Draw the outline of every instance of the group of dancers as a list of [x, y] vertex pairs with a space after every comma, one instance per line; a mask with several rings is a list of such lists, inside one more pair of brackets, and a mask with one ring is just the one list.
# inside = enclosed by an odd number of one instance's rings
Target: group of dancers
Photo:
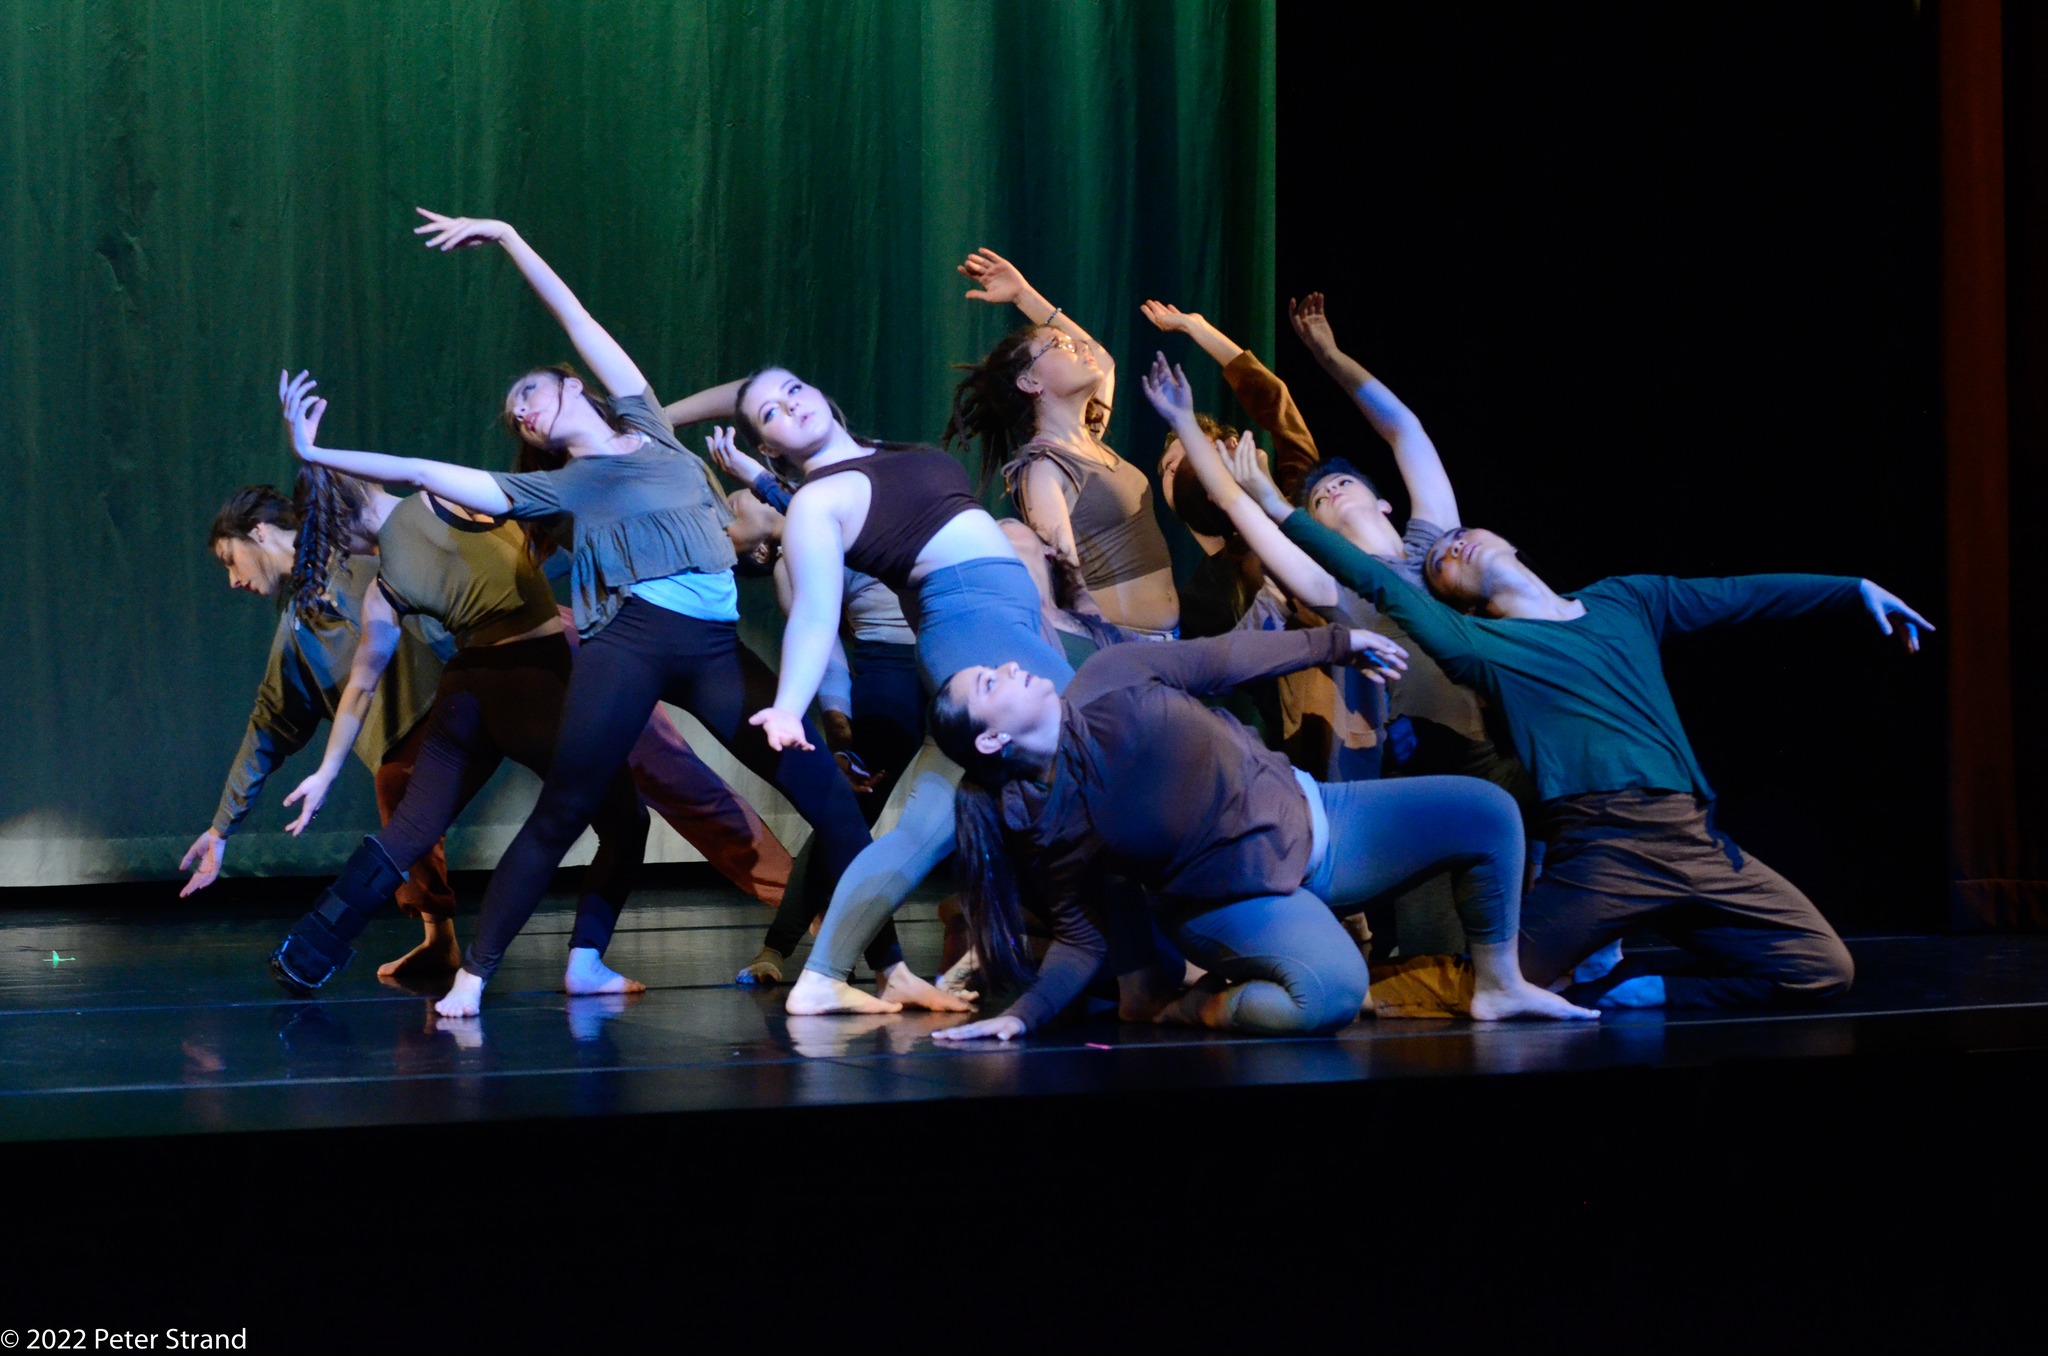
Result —
[[[279, 397], [300, 471], [294, 493], [245, 487], [218, 512], [209, 539], [234, 588], [285, 600], [256, 706], [212, 825], [186, 853], [187, 895], [216, 879], [232, 835], [274, 767], [329, 726], [321, 764], [287, 796], [297, 834], [315, 820], [351, 749], [374, 771], [381, 822], [269, 957], [272, 976], [296, 994], [317, 992], [347, 965], [364, 926], [391, 902], [422, 919], [424, 939], [380, 976], [453, 975], [438, 1012], [468, 1017], [574, 841], [596, 829], [564, 964], [569, 994], [639, 992], [603, 958], [642, 861], [652, 807], [732, 882], [777, 912], [741, 983], [777, 984], [808, 928], [818, 934], [785, 1002], [791, 1014], [976, 1010], [985, 992], [1001, 1012], [936, 1029], [935, 1040], [1015, 1039], [1097, 994], [1125, 1017], [1261, 1033], [1328, 1033], [1373, 1010], [1362, 910], [1447, 878], [1458, 1010], [1476, 1019], [1596, 1017], [1600, 1006], [1735, 1005], [1825, 1000], [1851, 985], [1850, 953], [1810, 900], [1724, 836], [1660, 666], [1664, 636], [1747, 620], [1861, 612], [1914, 651], [1929, 623], [1869, 580], [1803, 574], [1693, 580], [1628, 575], [1559, 595], [1497, 534], [1464, 524], [1443, 462], [1415, 414], [1337, 344], [1320, 294], [1287, 308], [1293, 330], [1390, 447], [1413, 509], [1404, 527], [1363, 471], [1323, 455], [1281, 380], [1201, 316], [1148, 300], [1143, 315], [1210, 355], [1273, 449], [1195, 409], [1183, 371], [1157, 356], [1139, 384], [1169, 429], [1159, 481], [1207, 559], [1177, 584], [1147, 475], [1105, 443], [1117, 368], [1101, 344], [990, 249], [962, 262], [970, 300], [1017, 309], [1025, 322], [964, 372], [940, 446], [857, 437], [832, 397], [776, 364], [671, 403], [511, 225], [421, 211], [428, 248], [500, 247], [567, 332], [583, 367], [539, 366], [512, 383], [501, 412], [517, 453], [507, 472], [321, 444], [325, 400], [309, 373], [280, 374]], [[507, 756], [541, 775], [540, 797], [490, 877], [468, 949], [457, 946], [442, 837]], [[677, 705], [785, 798], [811, 829], [802, 870], [763, 820], [685, 742], [658, 704]], [[959, 942], [936, 980], [907, 966], [891, 917], [947, 858], [957, 861]], [[786, 618], [778, 670], [740, 641], [737, 573], [772, 574]], [[991, 517], [954, 444], [977, 448], [984, 482], [1000, 477], [1022, 520]], [[892, 790], [901, 814], [878, 838], [872, 827]], [[1623, 953], [1646, 930], [1678, 949]], [[711, 422], [700, 458], [676, 430]], [[850, 982], [864, 958], [876, 990]]]

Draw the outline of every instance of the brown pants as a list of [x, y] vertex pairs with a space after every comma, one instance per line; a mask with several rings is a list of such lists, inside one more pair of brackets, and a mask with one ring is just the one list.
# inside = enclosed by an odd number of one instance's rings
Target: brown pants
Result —
[[[408, 916], [435, 919], [453, 917], [457, 903], [448, 878], [445, 855], [445, 840], [440, 840], [414, 864], [396, 894], [396, 902]], [[422, 718], [402, 743], [389, 753], [375, 773], [374, 782], [380, 824], [388, 824], [411, 779], [414, 763], [430, 722]]]
[[[628, 756], [628, 770], [643, 801], [736, 886], [772, 909], [781, 904], [794, 865], [791, 854], [757, 812], [691, 749], [668, 715], [658, 707]], [[580, 644], [569, 609], [558, 607], [572, 652]]]
[[1634, 790], [1564, 798], [1542, 807], [1546, 846], [1541, 875], [1523, 900], [1519, 946], [1522, 970], [1531, 983], [1546, 985], [1610, 942], [1648, 929], [1687, 952], [1684, 962], [1629, 957], [1592, 992], [1573, 996], [1590, 999], [1624, 979], [1647, 973], [1663, 974], [1668, 1005], [1725, 1007], [1807, 1002], [1837, 997], [1849, 990], [1855, 971], [1848, 950], [1814, 905], [1793, 885], [1712, 828], [1705, 806], [1692, 795]]

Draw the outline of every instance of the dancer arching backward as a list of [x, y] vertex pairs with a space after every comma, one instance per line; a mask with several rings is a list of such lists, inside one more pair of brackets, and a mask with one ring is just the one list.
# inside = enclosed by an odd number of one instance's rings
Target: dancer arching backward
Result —
[[1657, 576], [1610, 577], [1568, 596], [1557, 594], [1516, 557], [1515, 548], [1494, 533], [1462, 526], [1441, 538], [1424, 564], [1431, 594], [1292, 505], [1252, 466], [1245, 488], [1308, 554], [1399, 622], [1453, 680], [1476, 687], [1499, 709], [1517, 753], [1536, 781], [1547, 836], [1543, 872], [1523, 907], [1521, 962], [1532, 981], [1550, 984], [1595, 952], [1639, 930], [1654, 930], [1689, 952], [1687, 973], [1657, 974], [1633, 956], [1584, 994], [1617, 1006], [1726, 1006], [1825, 999], [1846, 992], [1854, 978], [1852, 957], [1817, 909], [1788, 881], [1739, 849], [1712, 825], [1710, 788], [1690, 746], [1663, 673], [1659, 645], [1665, 637], [1732, 623], [1862, 609], [1914, 652], [1926, 620], [1870, 580], [1791, 574], [1689, 580]]
[[[184, 898], [213, 883], [225, 862], [226, 845], [278, 764], [303, 748], [338, 709], [361, 634], [364, 603], [376, 577], [377, 560], [350, 554], [333, 569], [327, 606], [303, 616], [293, 608], [281, 608], [264, 676], [212, 825], [188, 850], [179, 866], [194, 872], [179, 894]], [[454, 642], [437, 623], [408, 619], [387, 675], [364, 714], [353, 750], [373, 774], [380, 822], [388, 822], [409, 781], [446, 656], [454, 654]], [[218, 512], [211, 527], [209, 548], [226, 569], [231, 589], [271, 600], [291, 576], [301, 516], [300, 507], [271, 486], [258, 484], [238, 491]], [[449, 969], [459, 960], [452, 919], [456, 901], [448, 883], [443, 846], [438, 842], [416, 862], [395, 894], [400, 909], [422, 920], [426, 934], [420, 948], [380, 967], [379, 975], [392, 975], [414, 960], [436, 956]]]
[[[1061, 687], [1072, 672], [1043, 629], [1037, 590], [1001, 530], [974, 498], [965, 468], [940, 449], [866, 444], [847, 432], [828, 397], [784, 368], [766, 368], [746, 379], [736, 393], [736, 417], [767, 455], [803, 477], [789, 505], [783, 548], [794, 590], [775, 701], [752, 717], [778, 749], [804, 745], [799, 718], [818, 688], [835, 637], [846, 566], [879, 579], [903, 597], [914, 627], [921, 674], [930, 688], [969, 664], [1019, 661]], [[904, 1002], [950, 1011], [966, 1007], [896, 962], [885, 973], [879, 998], [846, 983], [856, 958], [910, 890], [952, 850], [951, 770], [917, 776], [896, 828], [868, 848], [847, 872], [786, 1007], [794, 1014], [894, 1010]], [[730, 442], [730, 430], [715, 435], [714, 444]]]
[[[1369, 631], [1333, 627], [1311, 632], [1246, 632], [1170, 645], [1116, 645], [1087, 660], [1062, 696], [1018, 664], [963, 670], [934, 699], [931, 723], [942, 748], [968, 768], [957, 793], [963, 900], [982, 965], [992, 976], [1029, 986], [1002, 1015], [934, 1033], [936, 1039], [1014, 1038], [1042, 1024], [1077, 995], [1109, 950], [1101, 928], [1080, 901], [1083, 882], [1104, 871], [1119, 872], [1158, 899], [1159, 921], [1207, 977], [1157, 1018], [1266, 1034], [1327, 1033], [1355, 1019], [1369, 992], [1367, 965], [1335, 915], [1450, 866], [1480, 979], [1471, 1007], [1474, 1018], [1597, 1016], [1521, 979], [1513, 954], [1523, 844], [1518, 813], [1507, 795], [1477, 779], [1445, 777], [1323, 785], [1296, 771], [1231, 718], [1197, 699], [1290, 669], [1359, 657], [1398, 672], [1401, 648]], [[1032, 977], [1020, 904], [1028, 880], [1030, 895], [1051, 913], [1056, 939]]]
[[[922, 686], [916, 668], [914, 638], [893, 591], [872, 577], [846, 570], [844, 614], [848, 639], [862, 658], [854, 670], [837, 638], [818, 697], [826, 741], [859, 796], [864, 821], [872, 827], [892, 785], [906, 771], [922, 743]], [[786, 614], [793, 605], [793, 590], [780, 549], [789, 494], [771, 475], [724, 440], [716, 440], [721, 468], [743, 480], [765, 477], [767, 488], [734, 492], [729, 501], [736, 518], [729, 530], [740, 561], [773, 574], [779, 604]], [[761, 950], [735, 977], [740, 984], [780, 984], [785, 964], [816, 917], [809, 896], [786, 898], [765, 935]], [[902, 958], [892, 925], [877, 935], [867, 954], [879, 974]]]
[[[441, 676], [410, 783], [382, 832], [362, 843], [338, 878], [271, 956], [272, 973], [290, 989], [306, 993], [323, 985], [352, 955], [351, 944], [394, 890], [400, 874], [437, 841], [507, 756], [545, 777], [550, 767], [571, 667], [570, 652], [550, 591], [515, 524], [480, 517], [421, 494], [401, 500], [361, 480], [323, 469], [307, 472], [310, 495], [294, 580], [298, 606], [308, 612], [327, 591], [334, 545], [353, 552], [375, 547], [379, 576], [363, 607], [363, 630], [321, 766], [286, 798], [303, 809], [289, 831], [299, 833], [317, 815], [396, 646], [401, 615], [424, 614], [448, 629], [461, 647]], [[601, 960], [643, 855], [648, 819], [622, 769], [609, 785], [596, 823], [601, 842], [579, 899], [564, 986], [572, 994], [635, 992], [644, 987], [609, 970]], [[297, 440], [313, 440], [324, 401], [306, 409], [308, 383], [280, 380], [280, 391]], [[510, 939], [502, 917], [483, 917], [475, 945], [499, 952]], [[461, 958], [435, 954], [420, 958], [451, 969]]]
[[[1272, 478], [1319, 522], [1421, 586], [1421, 566], [1434, 542], [1462, 521], [1453, 488], [1438, 451], [1419, 418], [1380, 380], [1337, 346], [1322, 293], [1312, 293], [1299, 304], [1290, 299], [1288, 318], [1319, 364], [1342, 384], [1392, 451], [1412, 508], [1404, 528], [1392, 523], [1389, 506], [1366, 476], [1345, 459], [1324, 459], [1285, 383], [1201, 316], [1153, 300], [1144, 304], [1144, 315], [1161, 329], [1185, 333], [1220, 364], [1238, 400], [1274, 438]], [[1492, 741], [1477, 693], [1450, 681], [1434, 661], [1411, 644], [1410, 673], [1390, 692], [1388, 775], [1455, 774], [1481, 776], [1513, 793], [1527, 815], [1534, 805], [1534, 788], [1525, 768]], [[1256, 509], [1238, 530], [1256, 535], [1254, 550], [1294, 596], [1331, 619], [1371, 627], [1405, 643], [1408, 637], [1283, 538]], [[1192, 478], [1218, 508], [1241, 494], [1213, 457], [1202, 475], [1184, 459], [1186, 444], [1177, 439], [1161, 459], [1162, 474]], [[1256, 455], [1254, 448], [1217, 445], [1225, 457]]]
[[[498, 865], [483, 901], [478, 937], [510, 938], [530, 916], [562, 857], [592, 817], [659, 700], [683, 707], [753, 771], [776, 786], [814, 829], [813, 859], [805, 886], [823, 900], [868, 838], [852, 793], [831, 757], [806, 740], [776, 751], [745, 716], [774, 690], [774, 676], [739, 640], [733, 548], [724, 528], [731, 514], [702, 461], [683, 450], [640, 369], [519, 234], [503, 222], [444, 217], [424, 212], [426, 244], [443, 250], [492, 242], [501, 245], [564, 328], [609, 398], [559, 369], [536, 369], [517, 380], [505, 397], [504, 416], [522, 441], [563, 462], [556, 470], [495, 474], [442, 462], [316, 448], [301, 416], [295, 446], [305, 460], [384, 482], [415, 485], [476, 512], [522, 519], [572, 516], [574, 618], [583, 640], [567, 693], [555, 757], [535, 808]], [[450, 1017], [474, 1013], [503, 950], [473, 944], [439, 1012]]]
[[1103, 442], [1114, 394], [1115, 364], [1104, 348], [1059, 308], [1048, 303], [1010, 262], [985, 247], [967, 258], [957, 270], [978, 285], [965, 296], [994, 304], [1013, 303], [1030, 323], [1006, 336], [959, 385], [944, 442], [971, 437], [980, 442], [983, 478], [1000, 473], [1024, 519], [1069, 563], [1079, 569], [1104, 617], [1120, 625], [1164, 637], [1178, 634], [1179, 606], [1167, 545], [1154, 512], [1149, 479]]

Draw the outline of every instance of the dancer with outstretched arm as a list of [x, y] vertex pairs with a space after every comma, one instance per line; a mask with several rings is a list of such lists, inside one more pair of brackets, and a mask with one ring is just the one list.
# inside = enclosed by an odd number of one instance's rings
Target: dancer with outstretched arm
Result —
[[[399, 875], [436, 842], [508, 757], [545, 777], [550, 767], [571, 667], [570, 651], [552, 595], [516, 524], [468, 512], [423, 493], [400, 499], [367, 482], [326, 469], [308, 469], [307, 521], [293, 575], [297, 607], [311, 613], [330, 589], [329, 574], [338, 552], [376, 552], [380, 573], [362, 608], [362, 634], [321, 765], [285, 799], [302, 807], [289, 831], [301, 833], [319, 813], [359, 722], [386, 674], [404, 616], [428, 616], [451, 633], [460, 648], [444, 669], [405, 794], [379, 834], [365, 839], [344, 869], [271, 956], [272, 974], [289, 989], [304, 994], [320, 988], [349, 961], [352, 943], [388, 897]], [[600, 849], [583, 879], [563, 987], [573, 995], [640, 991], [643, 986], [610, 970], [601, 960], [643, 857], [648, 820], [623, 769], [608, 784], [596, 821]], [[480, 919], [477, 946], [499, 950], [510, 938], [493, 931], [503, 920]], [[280, 392], [289, 413], [301, 394], [281, 377]], [[308, 438], [317, 431], [319, 411], [306, 415]]]
[[1116, 366], [1106, 349], [1060, 308], [1047, 301], [1009, 260], [984, 247], [966, 258], [956, 271], [976, 284], [966, 298], [1016, 307], [1029, 323], [1007, 334], [979, 364], [967, 365], [942, 442], [972, 439], [980, 443], [983, 480], [1000, 476], [1023, 517], [1069, 566], [1077, 568], [1106, 620], [1162, 639], [1178, 634], [1180, 607], [1166, 542], [1153, 507], [1151, 484], [1144, 472], [1118, 455], [1104, 440], [1114, 394]]
[[[769, 367], [744, 378], [734, 394], [735, 417], [765, 455], [801, 482], [790, 500], [783, 540], [792, 596], [775, 699], [752, 717], [777, 748], [795, 747], [804, 736], [799, 718], [817, 693], [836, 635], [848, 566], [880, 580], [899, 594], [914, 629], [920, 673], [929, 688], [970, 664], [1017, 660], [1062, 686], [1072, 670], [1042, 623], [1039, 593], [1006, 537], [974, 497], [967, 472], [950, 454], [935, 448], [864, 441], [850, 434], [829, 397], [786, 368]], [[847, 983], [854, 961], [878, 937], [907, 893], [952, 851], [952, 784], [957, 768], [917, 775], [895, 828], [868, 848], [846, 873], [786, 1006], [792, 1014], [892, 1011], [905, 1004], [960, 1011], [966, 1001], [940, 991], [898, 961], [877, 970], [882, 992], [870, 996]], [[713, 458], [726, 460], [733, 429], [713, 435]]]
[[1642, 575], [1607, 578], [1569, 595], [1558, 594], [1519, 559], [1513, 546], [1491, 531], [1462, 526], [1441, 536], [1422, 567], [1429, 592], [1288, 502], [1255, 465], [1241, 465], [1250, 509], [1254, 500], [1306, 554], [1395, 619], [1453, 680], [1478, 689], [1500, 712], [1516, 752], [1535, 780], [1546, 838], [1543, 872], [1524, 903], [1520, 960], [1531, 981], [1552, 984], [1594, 953], [1641, 930], [1655, 930], [1687, 953], [1684, 967], [1660, 973], [1657, 960], [1630, 957], [1601, 979], [1571, 992], [1613, 1006], [1738, 1006], [1819, 1001], [1846, 993], [1855, 975], [1850, 953], [1813, 904], [1789, 882], [1733, 843], [1712, 824], [1712, 793], [1681, 722], [1663, 672], [1660, 645], [1669, 636], [1751, 621], [1862, 612], [1915, 653], [1930, 624], [1901, 600], [1867, 579], [1796, 574], [1690, 579]]
[[[336, 563], [327, 600], [332, 605], [306, 612], [282, 606], [249, 722], [210, 827], [190, 846], [179, 866], [193, 873], [179, 894], [182, 899], [212, 884], [225, 864], [226, 846], [278, 765], [303, 748], [338, 710], [362, 631], [364, 603], [376, 579], [378, 561], [373, 556], [351, 555]], [[353, 744], [357, 758], [372, 770], [380, 823], [388, 823], [408, 786], [445, 660], [455, 652], [454, 642], [438, 624], [422, 616], [407, 626]], [[237, 491], [219, 510], [210, 529], [209, 549], [226, 570], [232, 590], [276, 600], [292, 575], [302, 514], [300, 506], [270, 485], [252, 485]], [[401, 911], [422, 921], [425, 936], [419, 946], [378, 968], [382, 978], [424, 968], [451, 969], [460, 961], [453, 921], [456, 901], [449, 883], [443, 845], [438, 842], [414, 864], [394, 896]]]
[[[936, 1040], [1011, 1039], [1036, 1029], [1078, 995], [1110, 950], [1103, 926], [1083, 902], [1083, 882], [1112, 871], [1144, 887], [1170, 937], [1208, 975], [1154, 1019], [1278, 1036], [1330, 1032], [1356, 1019], [1370, 989], [1366, 963], [1335, 915], [1450, 867], [1479, 978], [1470, 1011], [1476, 1019], [1596, 1017], [1521, 978], [1514, 958], [1523, 835], [1511, 797], [1476, 778], [1437, 777], [1324, 785], [1297, 771], [1230, 717], [1199, 700], [1256, 679], [1316, 664], [1358, 660], [1398, 673], [1402, 649], [1370, 631], [1333, 627], [1307, 632], [1242, 632], [1200, 641], [1113, 646], [1085, 662], [1063, 695], [1019, 665], [979, 666], [957, 673], [934, 700], [931, 722], [942, 748], [967, 768], [957, 796], [963, 909], [984, 971], [1025, 989], [1003, 1014], [934, 1033]], [[1021, 918], [1026, 895], [1051, 915], [1055, 941], [1034, 967]]]
[[[318, 448], [307, 421], [321, 408], [306, 384], [298, 388], [294, 446], [301, 459], [386, 483], [416, 485], [474, 512], [523, 519], [566, 517], [573, 519], [572, 604], [582, 643], [566, 697], [556, 754], [536, 806], [500, 862], [483, 901], [479, 933], [509, 939], [530, 917], [560, 860], [591, 818], [659, 700], [685, 708], [737, 757], [783, 793], [816, 834], [806, 886], [824, 898], [868, 839], [853, 793], [808, 726], [799, 723], [801, 738], [774, 748], [746, 712], [767, 704], [776, 682], [765, 664], [739, 641], [729, 510], [703, 461], [684, 451], [641, 369], [512, 227], [500, 221], [449, 217], [423, 211], [425, 244], [443, 251], [492, 243], [502, 247], [566, 331], [601, 390], [560, 369], [536, 368], [512, 383], [502, 413], [518, 438], [558, 466], [530, 472], [494, 473], [444, 462]], [[439, 1012], [450, 1017], [475, 1013], [503, 949], [472, 945]]]

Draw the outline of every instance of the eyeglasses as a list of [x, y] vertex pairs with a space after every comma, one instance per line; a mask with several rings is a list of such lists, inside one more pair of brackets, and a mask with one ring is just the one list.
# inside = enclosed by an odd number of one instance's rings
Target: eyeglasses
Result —
[[1054, 349], [1062, 349], [1075, 356], [1079, 356], [1078, 346], [1070, 336], [1060, 331], [1041, 348], [1031, 354], [1029, 362], [1034, 363]]

